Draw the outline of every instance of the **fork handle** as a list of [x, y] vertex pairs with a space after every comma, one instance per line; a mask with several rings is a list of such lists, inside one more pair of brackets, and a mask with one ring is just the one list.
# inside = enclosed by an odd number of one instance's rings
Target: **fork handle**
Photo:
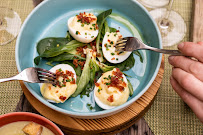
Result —
[[3, 82], [5, 82], [15, 80], [20, 80], [17, 75], [12, 77], [6, 78], [4, 78], [0, 79], [0, 83]]
[[144, 49], [150, 50], [161, 53], [165, 54], [169, 54], [179, 56], [184, 56], [184, 54], [183, 54], [178, 50], [173, 50], [161, 49], [155, 48], [148, 46], [150, 47], [148, 47]]

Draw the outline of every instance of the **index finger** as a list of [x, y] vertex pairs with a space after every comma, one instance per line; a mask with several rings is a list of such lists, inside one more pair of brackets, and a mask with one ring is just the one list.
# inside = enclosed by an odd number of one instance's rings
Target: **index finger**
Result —
[[179, 43], [178, 48], [184, 55], [196, 58], [198, 60], [201, 62], [203, 62], [203, 47], [202, 45], [191, 42], [184, 42], [180, 44]]

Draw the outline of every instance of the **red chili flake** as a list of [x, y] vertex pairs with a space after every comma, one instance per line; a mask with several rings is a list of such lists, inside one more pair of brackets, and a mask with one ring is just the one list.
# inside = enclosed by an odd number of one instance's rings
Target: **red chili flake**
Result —
[[100, 84], [96, 82], [95, 85], [97, 87], [101, 86], [100, 85]]
[[83, 49], [86, 49], [87, 47], [87, 45], [83, 46]]
[[99, 29], [98, 26], [98, 24], [96, 24], [95, 28], [98, 29]]
[[56, 70], [56, 79], [57, 79], [61, 76], [62, 76], [64, 72], [61, 70]]
[[120, 92], [124, 91], [124, 87], [122, 86], [118, 86], [115, 88], [118, 88]]
[[48, 90], [51, 90], [51, 86], [47, 87], [50, 89]]
[[128, 85], [124, 82], [122, 83], [123, 87], [126, 87]]
[[123, 73], [121, 72], [119, 68], [116, 68], [116, 71], [113, 71], [112, 74], [120, 78], [122, 78]]
[[74, 73], [71, 71], [66, 70], [66, 74], [69, 76], [74, 77]]
[[80, 61], [78, 64], [83, 67], [85, 63], [85, 61]]
[[113, 102], [113, 95], [112, 95], [107, 98], [107, 99], [109, 102]]
[[86, 58], [86, 54], [84, 54], [83, 49], [86, 49], [87, 47], [87, 45], [83, 47], [78, 47], [76, 48], [77, 54], [80, 54], [82, 56], [80, 57]]
[[[98, 80], [94, 79], [94, 83], [98, 82], [96, 81]], [[96, 76], [97, 76], [97, 75], [96, 74]]]
[[118, 29], [116, 32], [120, 32]]
[[122, 76], [123, 74], [117, 67], [115, 72], [114, 70], [112, 73], [114, 76], [111, 77], [110, 85], [107, 87], [114, 87], [118, 89], [118, 90], [122, 92], [124, 90], [124, 86], [125, 88], [127, 84], [120, 79], [120, 78], [124, 78]]
[[87, 23], [88, 24], [96, 20], [96, 18], [89, 17], [85, 16], [88, 15], [84, 12], [85, 13], [79, 13], [81, 14], [77, 15], [78, 20], [82, 22], [80, 23]]
[[66, 97], [62, 96], [61, 96], [58, 98], [62, 100], [62, 101], [66, 100]]
[[58, 91], [55, 92], [58, 93]]
[[86, 55], [85, 54], [81, 54], [81, 57], [86, 58]]
[[77, 69], [78, 65], [78, 59], [74, 59], [73, 62], [73, 63]]
[[110, 43], [111, 42], [108, 38], [108, 42]]
[[115, 60], [115, 57], [114, 57], [110, 60]]
[[[66, 70], [65, 73], [60, 69], [56, 70], [56, 80], [57, 78], [56, 86], [60, 87], [59, 88], [67, 86], [66, 85], [66, 81], [70, 78], [67, 76], [71, 76], [73, 78], [74, 77], [74, 73], [71, 71]], [[62, 77], [63, 79], [61, 82], [57, 80], [60, 78], [58, 77]], [[75, 80], [73, 80], [72, 83], [73, 85], [75, 82]]]
[[77, 47], [76, 50], [78, 54], [84, 53], [83, 52], [83, 48], [81, 47]]
[[64, 74], [63, 77], [65, 82], [65, 78], [68, 79], [68, 74]]
[[114, 87], [120, 86], [118, 85], [121, 83], [121, 79], [120, 81], [119, 78], [115, 76], [112, 76], [111, 78], [111, 82], [109, 86]]
[[56, 77], [59, 76], [61, 76], [63, 73], [64, 72], [60, 70], [56, 70]]
[[70, 83], [73, 84], [77, 83], [76, 82], [74, 78], [73, 79]]
[[90, 46], [93, 47], [91, 46], [96, 46], [96, 41], [92, 41], [91, 43], [90, 41]]

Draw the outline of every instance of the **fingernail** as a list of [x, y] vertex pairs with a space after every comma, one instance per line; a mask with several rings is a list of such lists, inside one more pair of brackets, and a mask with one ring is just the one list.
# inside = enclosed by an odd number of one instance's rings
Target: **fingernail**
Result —
[[183, 48], [184, 44], [185, 43], [180, 43], [178, 46], [179, 49]]
[[172, 61], [173, 60], [175, 56], [170, 56], [168, 57], [169, 61]]

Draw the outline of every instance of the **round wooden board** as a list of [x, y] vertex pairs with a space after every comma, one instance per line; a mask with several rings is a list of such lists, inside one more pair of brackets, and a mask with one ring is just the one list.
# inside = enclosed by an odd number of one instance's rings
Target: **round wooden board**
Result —
[[130, 106], [124, 110], [118, 113], [104, 118], [94, 119], [83, 119], [73, 118], [67, 115], [58, 112], [46, 106], [37, 100], [29, 91], [25, 86], [23, 82], [20, 82], [23, 91], [26, 97], [33, 107], [41, 114], [54, 122], [58, 124], [65, 134], [84, 134], [82, 135], [88, 134], [86, 135], [93, 134], [114, 134], [123, 130], [129, 127], [135, 123], [139, 118], [141, 118], [150, 107], [153, 102], [156, 95], [160, 86], [163, 77], [164, 69], [164, 57], [162, 57], [161, 67], [160, 68], [158, 74], [149, 89], [135, 102]]

